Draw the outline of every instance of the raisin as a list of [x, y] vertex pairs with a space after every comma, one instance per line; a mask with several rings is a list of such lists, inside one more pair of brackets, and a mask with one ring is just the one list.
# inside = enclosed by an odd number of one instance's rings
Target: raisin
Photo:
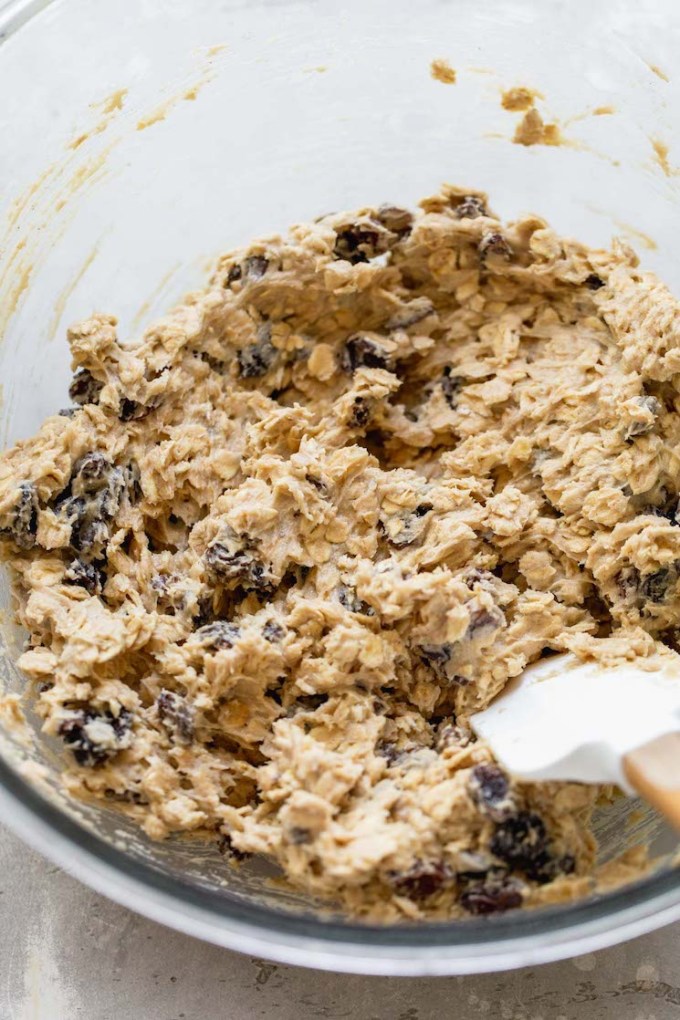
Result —
[[104, 789], [104, 797], [110, 801], [115, 801], [119, 803], [123, 803], [139, 805], [147, 805], [148, 801], [139, 790], [132, 790], [128, 789], [121, 791], [117, 791], [111, 788]]
[[536, 874], [531, 876], [537, 881], [544, 884], [563, 876], [573, 874], [576, 868], [576, 861], [572, 854], [568, 853], [560, 857], [549, 857]]
[[350, 612], [368, 616], [375, 616], [375, 610], [367, 603], [358, 597], [355, 590], [345, 585], [340, 585], [337, 590], [338, 598], [342, 606]]
[[253, 561], [246, 577], [241, 580], [245, 591], [252, 591], [263, 597], [269, 597], [274, 594], [276, 588], [276, 584], [271, 574], [261, 562]]
[[64, 583], [84, 587], [91, 595], [97, 595], [101, 593], [106, 580], [105, 574], [101, 568], [92, 563], [86, 562], [80, 559], [74, 559], [66, 570], [64, 576]]
[[337, 259], [348, 261], [352, 264], [364, 263], [387, 250], [384, 238], [385, 232], [382, 227], [371, 228], [370, 226], [355, 223], [346, 226], [336, 231], [336, 240], [333, 253]]
[[244, 378], [256, 378], [265, 375], [273, 365], [276, 360], [278, 352], [271, 341], [271, 326], [266, 323], [258, 329], [258, 338], [257, 342], [240, 349], [237, 355], [240, 375]]
[[473, 590], [476, 584], [487, 585], [495, 580], [494, 575], [488, 570], [477, 568], [472, 568], [471, 570], [467, 571], [463, 579], [466, 585], [472, 590]]
[[243, 274], [242, 272], [242, 268], [240, 264], [235, 264], [229, 269], [227, 277], [227, 284], [231, 284], [231, 283], [236, 281], [241, 280]]
[[264, 625], [262, 632], [263, 636], [268, 642], [273, 643], [279, 642], [284, 638], [286, 631], [284, 627], [275, 620], [269, 620]]
[[425, 900], [440, 891], [444, 886], [450, 882], [453, 876], [451, 871], [444, 861], [425, 862], [417, 860], [406, 873], [393, 875], [393, 885], [398, 894], [403, 895], [415, 901]]
[[402, 237], [410, 233], [413, 222], [413, 214], [408, 210], [387, 204], [382, 204], [377, 211], [376, 218], [386, 229]]
[[76, 462], [68, 486], [53, 500], [52, 509], [71, 526], [70, 543], [73, 549], [86, 555], [101, 556], [110, 534], [108, 523], [117, 513], [126, 489], [126, 481], [122, 470], [113, 466], [103, 454], [95, 451], [84, 455]]
[[387, 369], [389, 365], [389, 357], [386, 351], [374, 341], [366, 337], [358, 335], [349, 338], [341, 351], [340, 362], [342, 369], [346, 372], [352, 374], [360, 367]]
[[75, 403], [82, 406], [89, 404], [97, 404], [104, 384], [95, 378], [87, 368], [81, 368], [75, 374], [69, 388], [69, 395], [71, 399]]
[[93, 520], [84, 522], [74, 527], [71, 538], [71, 545], [73, 549], [86, 555], [96, 554], [102, 551], [108, 541], [109, 535], [109, 529], [103, 520]]
[[240, 850], [235, 846], [231, 837], [227, 834], [220, 834], [217, 841], [217, 850], [225, 857], [233, 861], [240, 862], [247, 860], [252, 855], [246, 852]]
[[348, 422], [349, 427], [358, 428], [364, 428], [370, 421], [372, 412], [370, 406], [365, 398], [359, 396], [354, 399]]
[[506, 260], [510, 260], [513, 254], [512, 249], [508, 242], [502, 234], [494, 231], [485, 233], [482, 237], [479, 243], [478, 248], [480, 259], [484, 260], [490, 255], [504, 258]]
[[428, 644], [420, 645], [418, 649], [418, 653], [423, 661], [432, 669], [438, 679], [448, 681], [449, 679], [448, 669], [453, 651], [453, 647], [449, 642], [437, 645], [433, 644]]
[[241, 632], [239, 627], [235, 624], [222, 620], [218, 620], [200, 628], [195, 632], [195, 636], [204, 646], [214, 648], [219, 650], [232, 648], [235, 642], [239, 639]]
[[510, 783], [508, 777], [500, 767], [493, 763], [485, 763], [473, 767], [468, 783], [468, 790], [472, 799], [483, 811], [496, 821], [501, 821], [510, 816], [514, 810], [514, 805], [510, 790]]
[[487, 215], [487, 210], [482, 200], [477, 196], [471, 195], [467, 195], [457, 204], [454, 211], [457, 219], [469, 219], [476, 218]]
[[162, 689], [156, 701], [156, 706], [159, 718], [168, 732], [181, 743], [189, 744], [192, 740], [194, 735], [194, 712], [184, 697], [170, 690]]
[[672, 567], [663, 567], [654, 573], [643, 577], [640, 584], [640, 591], [644, 598], [656, 604], [662, 603], [667, 599], [670, 589], [674, 587], [677, 581], [677, 570], [674, 564]]
[[[141, 474], [137, 461], [131, 460], [126, 467], [124, 472], [125, 476], [125, 484], [130, 502], [134, 504], [138, 502], [143, 496], [143, 490], [141, 484]], [[184, 522], [171, 520], [170, 523], [182, 523]]]
[[586, 277], [585, 281], [585, 286], [594, 291], [599, 289], [605, 285], [604, 281], [595, 273], [591, 273]]
[[447, 404], [454, 410], [457, 404], [456, 397], [462, 386], [464, 380], [461, 377], [452, 375], [452, 371], [451, 366], [446, 366], [443, 371], [441, 382], [442, 391]]
[[539, 815], [529, 811], [522, 811], [497, 825], [490, 843], [491, 852], [497, 857], [511, 867], [526, 873], [528, 877], [538, 880], [544, 879], [546, 869], [552, 859], [548, 849], [548, 839], [546, 827]]
[[523, 901], [522, 893], [518, 885], [510, 879], [506, 880], [498, 880], [490, 879], [486, 881], [472, 883], [460, 894], [460, 903], [463, 908], [473, 915], [486, 915], [503, 912], [520, 907]]
[[501, 609], [496, 606], [492, 609], [480, 606], [470, 609], [470, 619], [466, 635], [467, 639], [478, 639], [490, 635], [499, 629], [505, 622], [505, 617]]
[[306, 828], [297, 826], [292, 826], [288, 832], [288, 840], [294, 845], [304, 845], [309, 844], [312, 840], [312, 834], [310, 830]]
[[375, 751], [376, 755], [383, 758], [391, 766], [398, 763], [404, 759], [404, 751], [398, 747], [396, 743], [392, 741], [380, 741], [376, 744]]
[[[405, 515], [400, 515], [402, 522], [402, 529], [395, 534], [387, 534], [388, 540], [395, 548], [403, 548], [415, 542], [421, 535], [423, 531], [422, 520], [434, 508], [431, 503], [423, 502], [417, 506], [412, 512]], [[384, 524], [382, 526], [386, 532]]]
[[79, 765], [93, 767], [111, 759], [121, 750], [130, 745], [132, 714], [123, 708], [116, 717], [110, 710], [100, 711], [88, 708], [72, 710], [69, 718], [62, 722], [58, 731], [66, 746], [73, 754]]
[[36, 489], [33, 483], [25, 481], [18, 485], [19, 497], [17, 502], [11, 513], [11, 526], [2, 529], [0, 533], [5, 537], [11, 539], [18, 548], [26, 550], [33, 548], [36, 544], [39, 502]]
[[254, 281], [261, 279], [265, 274], [269, 266], [269, 262], [263, 255], [253, 255], [246, 258], [243, 263], [243, 268], [247, 277]]
[[264, 565], [254, 557], [247, 545], [239, 543], [235, 536], [225, 535], [224, 538], [215, 541], [207, 548], [204, 559], [207, 568], [218, 580], [239, 582], [246, 592], [253, 591], [263, 596], [272, 595], [276, 588], [274, 578]]
[[621, 598], [627, 601], [632, 601], [637, 594], [641, 580], [639, 572], [634, 566], [624, 567], [615, 577], [618, 593]]
[[467, 747], [473, 739], [473, 735], [471, 731], [453, 722], [447, 722], [439, 729], [435, 746], [436, 751], [440, 753], [452, 747], [461, 748]]
[[317, 694], [300, 696], [292, 707], [292, 714], [296, 714], [299, 712], [313, 712], [324, 705], [328, 702], [328, 694], [322, 693]]
[[431, 301], [426, 298], [417, 298], [394, 312], [385, 325], [389, 330], [406, 329], [415, 324], [421, 321], [433, 312], [434, 308]]
[[306, 473], [305, 480], [315, 488], [320, 494], [325, 495], [328, 493], [328, 485], [321, 479], [312, 474]]
[[74, 464], [72, 476], [72, 483], [74, 487], [78, 486], [81, 492], [93, 492], [101, 488], [112, 468], [111, 462], [100, 452], [90, 452], [85, 454]]
[[[625, 438], [628, 439], [638, 436], [646, 435], [654, 429], [656, 422], [649, 423], [637, 421], [630, 424], [626, 432]], [[654, 396], [640, 396], [636, 398], [636, 403], [642, 408], [650, 412], [656, 418], [661, 410], [661, 404]]]
[[121, 399], [118, 415], [119, 419], [124, 422], [139, 420], [147, 416], [150, 412], [156, 408], [157, 404], [154, 403], [147, 405], [125, 397]]

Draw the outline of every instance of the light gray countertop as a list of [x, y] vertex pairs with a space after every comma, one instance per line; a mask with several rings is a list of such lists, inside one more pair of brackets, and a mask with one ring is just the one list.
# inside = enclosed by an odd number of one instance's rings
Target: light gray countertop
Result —
[[480, 977], [436, 979], [395, 979], [346, 976], [276, 965], [216, 948], [159, 926], [97, 895], [30, 850], [8, 832], [0, 828], [0, 1020], [286, 1020], [446, 1020], [473, 1020], [484, 1016], [492, 1020], [667, 1020], [680, 1017], [680, 923], [610, 950], [557, 964]]

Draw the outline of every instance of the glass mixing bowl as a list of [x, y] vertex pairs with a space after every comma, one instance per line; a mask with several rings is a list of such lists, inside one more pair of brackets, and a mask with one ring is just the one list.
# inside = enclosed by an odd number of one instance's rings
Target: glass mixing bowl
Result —
[[[673, 57], [680, 53], [680, 6], [659, 0], [570, 1], [344, 0], [141, 0], [134, 4], [70, 0], [18, 0], [0, 5], [1, 188], [0, 320], [1, 444], [31, 434], [43, 418], [65, 404], [70, 362], [63, 338], [66, 324], [97, 309], [117, 314], [123, 335], [137, 335], [150, 320], [203, 278], [217, 252], [329, 211], [383, 202], [412, 203], [445, 180], [487, 189], [504, 218], [535, 210], [559, 230], [594, 244], [607, 244], [613, 232], [624, 235], [639, 249], [644, 263], [680, 292], [680, 175], [679, 89]], [[276, 887], [261, 863], [232, 871], [214, 851], [181, 840], [152, 844], [111, 811], [66, 802], [58, 791], [58, 760], [49, 746], [1, 728], [0, 805], [3, 820], [37, 849], [103, 893], [163, 923], [231, 948], [308, 966], [388, 974], [448, 974], [501, 969], [593, 950], [680, 918], [680, 875], [664, 863], [647, 879], [579, 904], [480, 921], [376, 927], [349, 923]], [[559, 123], [565, 144], [525, 148], [510, 141], [519, 115], [501, 108], [500, 91], [516, 84], [539, 90], [544, 116]], [[639, 820], [628, 801], [599, 821], [604, 856], [620, 847], [622, 835], [651, 838], [656, 852], [671, 854], [676, 840], [650, 817]], [[7, 579], [3, 579], [1, 682], [6, 692], [21, 691], [22, 679], [14, 665], [22, 638], [12, 627]], [[457, 72], [456, 84], [445, 84], [429, 74], [433, 58], [446, 58]]]

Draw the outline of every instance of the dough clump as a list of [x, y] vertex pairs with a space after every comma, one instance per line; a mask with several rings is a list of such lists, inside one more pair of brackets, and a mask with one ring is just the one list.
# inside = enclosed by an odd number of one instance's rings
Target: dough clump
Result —
[[506, 776], [467, 722], [531, 661], [561, 649], [609, 661], [654, 654], [662, 642], [675, 648], [680, 605], [679, 420], [680, 308], [623, 244], [602, 252], [558, 236], [537, 216], [503, 225], [483, 194], [446, 186], [413, 213], [392, 205], [325, 217], [222, 257], [209, 284], [146, 330], [141, 342], [121, 342], [114, 317], [98, 314], [70, 329], [73, 407], [52, 417], [0, 459], [0, 548], [14, 575], [19, 619], [31, 637], [20, 662], [46, 731], [65, 746], [64, 783], [74, 796], [107, 799], [157, 839], [180, 831], [217, 840], [229, 856], [268, 854], [293, 885], [369, 919], [465, 916], [581, 896], [592, 888], [595, 847], [589, 820], [599, 790], [579, 784], [522, 784]]

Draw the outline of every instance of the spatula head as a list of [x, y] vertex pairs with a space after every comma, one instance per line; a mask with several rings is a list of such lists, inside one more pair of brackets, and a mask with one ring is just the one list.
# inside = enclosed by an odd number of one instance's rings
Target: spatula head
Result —
[[629, 751], [665, 733], [680, 730], [680, 655], [669, 651], [648, 659], [607, 669], [596, 662], [583, 662], [570, 654], [555, 655], [528, 667], [521, 676], [512, 681], [490, 707], [472, 717], [471, 723], [478, 736], [487, 742], [498, 759], [518, 777], [536, 780], [571, 780], [592, 783], [616, 783], [631, 793], [622, 771], [622, 758]]

